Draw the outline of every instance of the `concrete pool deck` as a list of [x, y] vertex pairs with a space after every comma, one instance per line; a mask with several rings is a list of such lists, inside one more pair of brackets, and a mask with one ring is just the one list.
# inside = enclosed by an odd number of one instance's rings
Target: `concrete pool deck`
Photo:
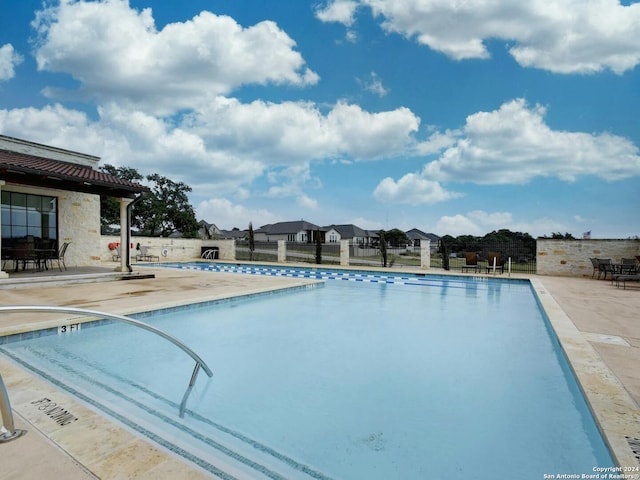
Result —
[[[0, 356], [0, 369], [9, 394], [17, 427], [27, 430], [26, 436], [0, 445], [3, 474], [15, 479], [54, 478], [76, 479], [103, 478], [195, 479], [212, 477], [99, 414], [82, 403], [19, 367], [4, 356]], [[638, 467], [640, 463], [631, 446], [640, 436], [640, 288], [618, 289], [608, 281], [576, 278], [531, 276], [531, 281], [559, 337], [619, 464], [626, 467]], [[60, 286], [36, 284], [28, 288], [0, 290], [0, 305], [55, 305], [91, 309], [125, 315], [141, 311], [307, 284], [311, 280], [219, 273], [145, 268], [140, 270], [152, 272], [157, 278]], [[64, 319], [79, 317], [66, 314], [4, 314], [0, 315], [0, 336], [50, 327], [69, 322]], [[44, 397], [52, 401], [79, 420], [61, 426], [40, 410]], [[551, 474], [573, 472], [547, 472]]]

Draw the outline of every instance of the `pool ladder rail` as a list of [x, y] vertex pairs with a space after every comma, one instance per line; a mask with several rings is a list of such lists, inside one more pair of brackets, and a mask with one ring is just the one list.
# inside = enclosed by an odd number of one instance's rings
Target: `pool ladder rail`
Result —
[[[147, 323], [126, 316], [106, 313], [100, 311], [70, 307], [48, 306], [24, 306], [0, 306], [0, 313], [5, 312], [10, 312], [15, 313], [20, 312], [39, 313], [43, 312], [56, 313], [68, 313], [101, 318], [122, 322], [150, 331], [169, 341], [177, 346], [194, 359], [196, 363], [186, 390], [179, 407], [179, 414], [180, 418], [184, 418], [187, 400], [195, 384], [200, 368], [202, 368], [209, 377], [213, 377], [213, 373], [201, 357], [179, 340], [171, 335]], [[14, 431], [13, 426], [13, 421], [7, 393], [0, 375], [0, 408], [2, 415], [3, 422], [6, 422], [5, 426], [10, 434]], [[0, 441], [2, 441], [4, 435], [0, 435]], [[14, 438], [9, 438], [7, 441]]]
[[0, 444], [19, 438], [27, 432], [25, 430], [17, 429], [15, 427], [11, 408], [8, 395], [1, 374], [0, 375], [0, 418], [2, 430], [0, 430]]

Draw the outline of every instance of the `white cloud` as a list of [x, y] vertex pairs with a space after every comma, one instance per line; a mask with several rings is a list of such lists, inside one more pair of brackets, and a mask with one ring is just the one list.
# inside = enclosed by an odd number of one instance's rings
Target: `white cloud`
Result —
[[[168, 114], [206, 102], [218, 95], [228, 93], [245, 84], [288, 84], [300, 86], [316, 84], [318, 75], [308, 69], [293, 40], [272, 21], [266, 21], [244, 28], [229, 16], [219, 16], [206, 11], [183, 23], [172, 23], [157, 31], [150, 7], [140, 11], [130, 8], [127, 0], [105, 0], [101, 2], [67, 1], [39, 12], [33, 24], [39, 34], [36, 57], [39, 69], [67, 73], [79, 81], [82, 96], [95, 98], [102, 102], [115, 100], [130, 103], [145, 111]], [[49, 87], [45, 92], [54, 97], [61, 93]]]
[[248, 228], [249, 222], [253, 223], [254, 228], [258, 228], [258, 224], [263, 225], [267, 223], [274, 223], [282, 220], [266, 209], [250, 209], [242, 205], [235, 204], [225, 198], [211, 198], [207, 200], [200, 202], [195, 208], [197, 218], [202, 219], [216, 224], [219, 229], [229, 229], [236, 228], [243, 229]]
[[195, 190], [216, 188], [222, 193], [236, 190], [241, 185], [251, 183], [256, 177], [261, 175], [265, 167], [260, 161], [208, 147], [199, 136], [152, 116], [139, 112], [127, 110], [114, 105], [99, 109], [100, 119], [94, 123], [84, 113], [67, 109], [58, 104], [38, 109], [30, 108], [26, 109], [0, 110], [0, 131], [5, 134], [41, 143], [100, 156], [103, 164], [134, 167], [143, 175], [157, 173], [188, 184]]
[[437, 132], [432, 133], [426, 141], [416, 143], [415, 148], [414, 146], [415, 155], [420, 156], [427, 156], [438, 153], [447, 148], [455, 145], [460, 135], [460, 131], [452, 131], [448, 130], [443, 133]]
[[477, 224], [493, 229], [498, 229], [505, 228], [504, 225], [512, 224], [512, 214], [507, 212], [496, 212], [490, 213], [480, 210], [475, 210], [467, 214], [469, 218]]
[[419, 205], [422, 204], [432, 204], [442, 202], [462, 196], [460, 193], [447, 191], [437, 182], [428, 180], [417, 174], [409, 173], [400, 178], [397, 182], [388, 177], [382, 180], [375, 189], [373, 195], [378, 201], [399, 204]]
[[297, 204], [301, 207], [305, 209], [310, 209], [315, 210], [318, 208], [318, 204], [317, 200], [311, 198], [305, 194], [301, 194], [297, 199]]
[[382, 18], [382, 26], [385, 30], [403, 35], [457, 60], [490, 57], [484, 42], [489, 39], [501, 39], [511, 44], [509, 51], [522, 66], [538, 68], [560, 73], [590, 73], [608, 68], [619, 74], [632, 69], [640, 62], [640, 3], [623, 6], [618, 0], [568, 0], [515, 2], [511, 0], [391, 0], [361, 0], [361, 4], [369, 6], [375, 17]]
[[534, 237], [549, 235], [550, 233], [560, 231], [565, 232], [571, 230], [566, 224], [547, 218], [536, 219], [526, 222], [514, 220], [512, 214], [508, 212], [495, 212], [491, 213], [479, 210], [463, 214], [459, 214], [451, 216], [442, 216], [437, 222], [434, 228], [434, 232], [441, 236], [444, 235], [450, 235], [456, 237], [460, 235], [467, 235], [482, 236], [495, 230], [506, 229], [516, 232], [523, 232], [528, 233]]
[[348, 42], [352, 43], [356, 43], [358, 40], [358, 33], [352, 30], [347, 30], [346, 35], [345, 33], [345, 38]]
[[338, 148], [336, 153], [343, 153], [358, 160], [372, 160], [396, 156], [401, 152], [403, 152], [413, 144], [413, 139], [409, 136], [418, 130], [420, 119], [407, 108], [401, 107], [391, 111], [372, 113], [362, 110], [359, 106], [342, 103], [338, 103], [327, 116], [327, 126], [338, 141]]
[[291, 166], [280, 171], [271, 171], [266, 175], [270, 182], [278, 184], [268, 188], [267, 196], [273, 198], [294, 198], [297, 205], [306, 210], [310, 209], [315, 211], [318, 207], [318, 201], [308, 195], [309, 190], [319, 188], [321, 184], [319, 179], [312, 177], [308, 163], [299, 165]]
[[347, 157], [365, 161], [391, 157], [407, 150], [414, 142], [411, 135], [418, 129], [419, 119], [409, 109], [401, 108], [390, 111], [373, 113], [362, 110], [359, 106], [339, 102], [325, 116], [314, 103], [288, 102], [277, 104], [260, 101], [243, 104], [237, 100], [219, 97], [186, 119], [183, 126], [198, 134], [209, 143], [223, 149], [229, 148], [239, 155], [259, 156], [261, 162], [272, 165], [302, 164], [318, 159]]
[[407, 109], [375, 113], [366, 112], [359, 107], [340, 103], [324, 115], [314, 104], [289, 102], [274, 104], [260, 101], [244, 104], [235, 99], [217, 97], [200, 111], [170, 121], [113, 103], [98, 108], [98, 121], [92, 121], [83, 113], [56, 105], [35, 109], [0, 110], [0, 131], [9, 135], [101, 156], [103, 163], [136, 167], [142, 174], [157, 173], [188, 183], [198, 194], [216, 187], [220, 193], [237, 192], [271, 169], [285, 169], [278, 173], [280, 185], [272, 189], [270, 194], [276, 196], [291, 196], [308, 205], [312, 204], [311, 199], [300, 196], [310, 187], [317, 188], [317, 180], [308, 174], [310, 162], [345, 157], [363, 160], [372, 160], [393, 156], [405, 151], [412, 142], [411, 135], [417, 128], [420, 120]]
[[458, 193], [446, 191], [445, 185], [449, 183], [472, 183], [486, 185], [513, 184], [523, 184], [537, 177], [555, 177], [567, 182], [574, 182], [578, 177], [595, 176], [608, 181], [615, 181], [640, 175], [640, 159], [638, 148], [627, 139], [606, 133], [596, 134], [552, 130], [544, 121], [546, 109], [540, 106], [529, 108], [523, 99], [516, 99], [502, 105], [498, 110], [476, 113], [468, 117], [464, 128], [455, 132], [448, 132], [440, 136], [434, 133], [429, 141], [416, 148], [428, 151], [455, 142], [441, 154], [438, 159], [425, 165], [421, 172], [405, 174], [397, 182], [390, 178], [383, 179], [375, 190], [374, 195], [378, 200], [396, 203], [421, 204], [430, 204], [460, 197]]
[[483, 184], [512, 184], [525, 183], [536, 177], [554, 177], [571, 182], [582, 176], [595, 176], [611, 181], [632, 177], [640, 174], [640, 159], [638, 148], [627, 139], [606, 133], [598, 134], [552, 130], [543, 120], [547, 109], [538, 105], [530, 109], [522, 98], [502, 104], [498, 110], [476, 113], [467, 117], [466, 124], [457, 143], [445, 151], [438, 160], [425, 166], [422, 175], [429, 179], [445, 182], [453, 181]]
[[11, 44], [6, 44], [0, 47], [0, 81], [9, 80], [15, 76], [15, 67], [23, 62], [23, 57], [17, 53]]
[[105, 142], [101, 132], [90, 121], [85, 113], [68, 109], [58, 104], [47, 106], [41, 109], [33, 108], [6, 110], [0, 110], [0, 130], [3, 134], [45, 144], [78, 151], [95, 154], [104, 150]]
[[456, 237], [460, 235], [469, 235], [480, 236], [486, 233], [482, 228], [466, 216], [460, 214], [452, 216], [444, 216], [439, 219], [435, 226], [434, 230], [439, 236], [449, 235]]
[[367, 81], [362, 82], [365, 90], [376, 95], [380, 97], [385, 97], [388, 93], [388, 89], [386, 89], [382, 83], [381, 79], [379, 77], [375, 72], [371, 72], [370, 79]]
[[317, 18], [323, 22], [336, 22], [341, 23], [347, 26], [351, 26], [355, 20], [355, 13], [358, 6], [358, 2], [350, 0], [332, 0], [324, 7], [317, 7], [315, 13]]

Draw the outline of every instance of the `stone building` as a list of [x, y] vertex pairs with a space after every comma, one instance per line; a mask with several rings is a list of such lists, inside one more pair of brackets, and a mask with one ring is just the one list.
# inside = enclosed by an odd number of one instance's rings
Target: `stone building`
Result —
[[[101, 260], [100, 195], [107, 195], [120, 200], [121, 245], [129, 245], [128, 207], [146, 191], [147, 187], [98, 171], [97, 166], [100, 159], [94, 156], [39, 144], [6, 136], [0, 134], [0, 184], [1, 200], [0, 223], [1, 252], [0, 277], [7, 277], [6, 269], [16, 268], [17, 258], [26, 247], [37, 250], [39, 245], [51, 245], [52, 249], [57, 249], [65, 243], [70, 243], [64, 261], [69, 266], [99, 266]], [[130, 255], [124, 249], [120, 269], [128, 269]]]

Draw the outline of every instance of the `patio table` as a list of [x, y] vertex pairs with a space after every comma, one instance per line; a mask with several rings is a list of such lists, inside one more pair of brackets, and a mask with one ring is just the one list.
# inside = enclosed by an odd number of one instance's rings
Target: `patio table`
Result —
[[14, 261], [14, 271], [19, 271], [21, 261], [22, 263], [22, 271], [26, 270], [28, 263], [33, 261], [35, 268], [39, 271], [48, 270], [47, 260], [55, 257], [56, 252], [52, 249], [38, 249], [26, 248], [2, 247], [1, 255], [3, 268], [7, 261]]

